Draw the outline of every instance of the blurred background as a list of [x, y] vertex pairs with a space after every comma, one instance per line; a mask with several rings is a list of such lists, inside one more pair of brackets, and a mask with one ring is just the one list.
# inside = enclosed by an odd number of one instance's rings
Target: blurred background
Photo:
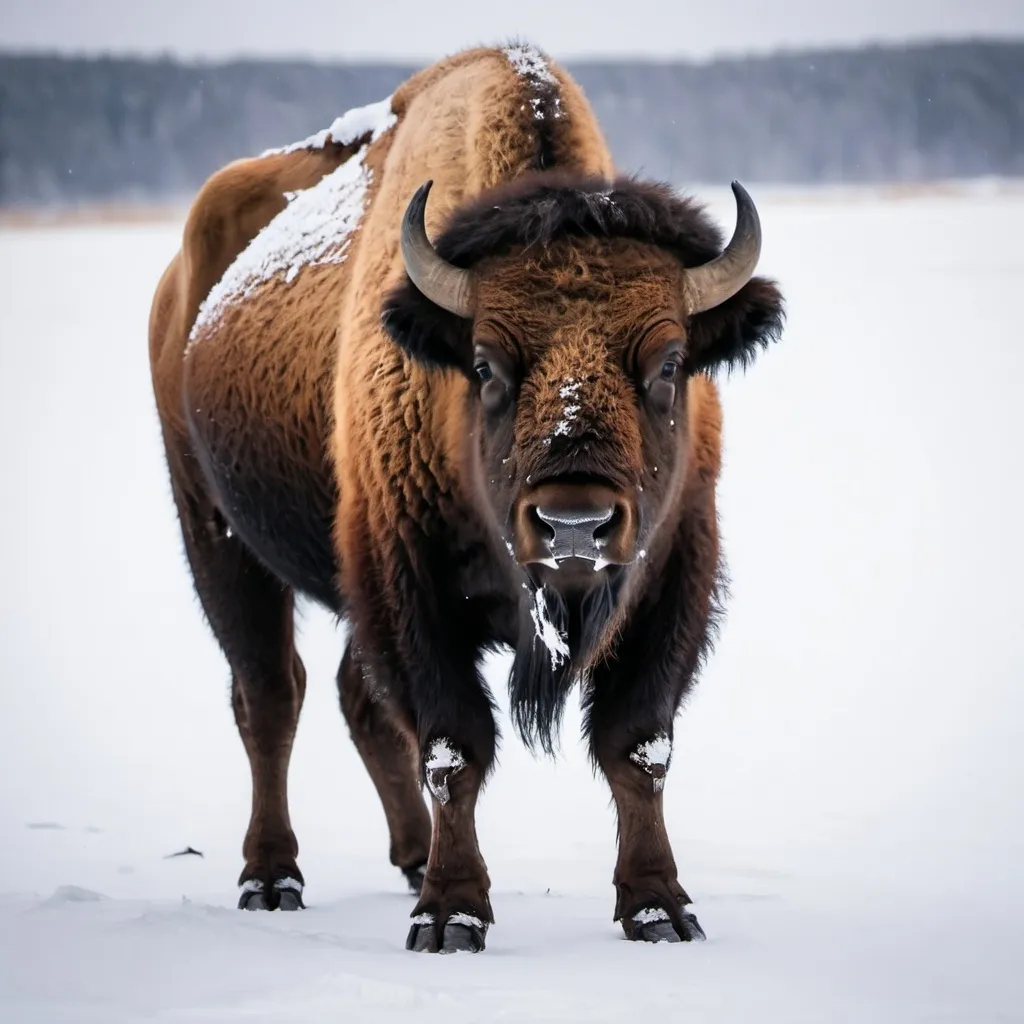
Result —
[[678, 183], [838, 184], [919, 183], [1024, 173], [1024, 5], [1018, 0], [865, 0], [852, 4], [797, 0], [768, 4], [731, 0], [697, 3], [638, 0], [557, 3], [525, 0], [500, 5], [462, 0], [394, 0], [366, 5], [334, 0], [212, 0], [203, 3], [166, 0], [7, 0], [0, 23], [0, 207], [149, 202], [185, 199], [217, 166], [319, 130], [345, 109], [381, 98], [419, 66], [467, 46], [525, 37], [568, 66], [592, 102], [621, 168]]

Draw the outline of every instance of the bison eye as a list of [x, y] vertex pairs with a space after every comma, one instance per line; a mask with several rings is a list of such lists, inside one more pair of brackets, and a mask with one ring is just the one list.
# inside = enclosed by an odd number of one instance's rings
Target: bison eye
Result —
[[644, 384], [650, 407], [658, 413], [667, 414], [671, 411], [675, 403], [678, 383], [682, 375], [681, 354], [675, 350], [660, 356], [660, 362], [653, 359], [647, 364]]
[[517, 368], [508, 355], [495, 345], [479, 342], [474, 346], [473, 369], [479, 383], [479, 394], [484, 412], [493, 418], [505, 412], [514, 401], [516, 390]]

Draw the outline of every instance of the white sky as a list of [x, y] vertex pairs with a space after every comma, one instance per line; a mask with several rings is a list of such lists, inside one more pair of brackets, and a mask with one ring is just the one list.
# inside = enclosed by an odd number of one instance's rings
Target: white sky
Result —
[[0, 0], [0, 48], [83, 52], [166, 53], [187, 57], [224, 57], [244, 54], [368, 59], [386, 57], [418, 61], [435, 58], [473, 44], [502, 42], [515, 35], [527, 38], [558, 58], [608, 54], [706, 57], [722, 54], [822, 45], [975, 36], [1024, 37], [1024, 0], [703, 0], [502, 0], [241, 0]]

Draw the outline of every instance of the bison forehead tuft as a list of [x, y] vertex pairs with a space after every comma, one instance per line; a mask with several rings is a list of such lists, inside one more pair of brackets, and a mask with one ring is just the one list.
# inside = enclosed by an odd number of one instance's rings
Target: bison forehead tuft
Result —
[[520, 247], [538, 253], [557, 240], [567, 238], [628, 238], [669, 250], [685, 267], [703, 264], [722, 252], [723, 234], [697, 201], [677, 194], [669, 186], [621, 177], [612, 182], [597, 178], [581, 178], [577, 173], [552, 171], [528, 174], [511, 184], [490, 191], [482, 198], [455, 211], [435, 245], [438, 255], [457, 266], [468, 267], [490, 256], [502, 255]]
[[524, 381], [516, 427], [516, 440], [521, 454], [529, 460], [531, 473], [540, 476], [569, 471], [594, 472], [627, 482], [638, 475], [641, 458], [641, 435], [631, 383], [615, 356], [601, 338], [587, 331], [567, 340], [557, 339], [536, 363]]

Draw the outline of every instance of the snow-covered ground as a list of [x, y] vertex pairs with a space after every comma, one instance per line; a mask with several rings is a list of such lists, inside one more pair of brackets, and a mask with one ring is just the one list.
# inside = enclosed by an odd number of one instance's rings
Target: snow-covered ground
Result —
[[[760, 201], [766, 237], [762, 269], [782, 280], [791, 312], [785, 340], [748, 373], [725, 382], [727, 455], [720, 503], [734, 590], [718, 651], [681, 720], [665, 804], [682, 876], [709, 939], [701, 945], [631, 946], [612, 922], [615, 827], [606, 789], [588, 770], [570, 713], [560, 762], [532, 761], [506, 726], [500, 767], [481, 804], [478, 824], [498, 917], [482, 956], [424, 957], [403, 950], [412, 900], [388, 860], [384, 817], [338, 712], [333, 680], [343, 638], [320, 611], [304, 609], [301, 646], [311, 681], [294, 756], [291, 802], [311, 908], [300, 914], [244, 914], [233, 909], [248, 802], [248, 767], [228, 708], [226, 668], [193, 599], [170, 502], [148, 379], [145, 323], [153, 287], [178, 238], [173, 224], [0, 231], [0, 566], [0, 1018], [6, 1021], [408, 1021], [992, 1022], [1024, 1019], [1024, 657], [1022, 653], [1024, 354], [1019, 305], [1024, 272], [1024, 197], [981, 194], [960, 199]], [[507, 662], [495, 660], [492, 679], [500, 693]], [[190, 844], [206, 856], [165, 859]], [[733, 210], [714, 200], [729, 231]]]

